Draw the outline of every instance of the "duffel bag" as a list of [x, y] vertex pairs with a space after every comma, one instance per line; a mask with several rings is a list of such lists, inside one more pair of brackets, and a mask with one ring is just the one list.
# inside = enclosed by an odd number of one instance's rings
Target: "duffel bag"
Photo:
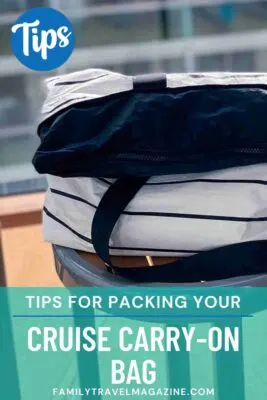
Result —
[[[132, 77], [102, 70], [87, 70], [50, 79], [47, 83], [48, 93], [38, 128], [41, 143], [35, 154], [33, 162], [38, 172], [47, 174], [49, 186], [44, 207], [44, 238], [54, 244], [97, 253], [104, 261], [109, 271], [129, 277], [138, 275], [141, 281], [149, 280], [176, 281], [183, 273], [184, 281], [200, 279], [206, 280], [261, 272], [266, 269], [267, 251], [267, 212], [266, 208], [267, 134], [264, 118], [267, 111], [267, 75], [222, 73], [198, 74], [164, 74]], [[118, 268], [112, 264], [109, 255], [151, 255], [184, 257], [180, 261], [160, 267], [149, 268]]]

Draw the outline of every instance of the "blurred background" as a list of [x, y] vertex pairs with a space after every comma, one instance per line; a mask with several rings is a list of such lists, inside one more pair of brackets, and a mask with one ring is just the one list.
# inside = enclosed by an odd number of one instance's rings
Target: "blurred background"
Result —
[[[0, 0], [0, 195], [33, 192], [45, 189], [45, 179], [35, 173], [31, 164], [31, 160], [38, 143], [35, 127], [35, 122], [44, 97], [43, 81], [46, 77], [89, 67], [104, 68], [128, 74], [137, 74], [162, 71], [171, 72], [214, 71], [267, 71], [267, 1], [245, 0], [226, 1], [222, 0], [165, 0], [158, 1], [148, 0]], [[63, 11], [73, 23], [76, 35], [76, 48], [70, 60], [61, 68], [49, 74], [36, 73], [22, 66], [12, 54], [9, 42], [10, 28], [20, 14], [29, 7], [50, 6]]]

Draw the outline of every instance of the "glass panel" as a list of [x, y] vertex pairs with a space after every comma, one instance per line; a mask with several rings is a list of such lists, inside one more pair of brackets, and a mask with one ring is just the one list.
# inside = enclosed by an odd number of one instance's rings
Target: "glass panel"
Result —
[[32, 192], [43, 190], [46, 188], [46, 179], [36, 173], [31, 163], [34, 152], [38, 145], [39, 141], [37, 135], [23, 135], [23, 136], [0, 138], [0, 195], [7, 195], [19, 193]]
[[1, 0], [0, 3], [0, 13], [4, 13], [16, 11], [19, 11], [25, 8], [25, 4], [24, 0]]
[[33, 73], [28, 75], [21, 76], [0, 77], [0, 137], [1, 135], [1, 128], [5, 128], [11, 126], [30, 124], [35, 121], [39, 112], [45, 96], [45, 87], [43, 83], [44, 79], [49, 75], [38, 75]]
[[[128, 4], [132, 4], [140, 2], [141, 1], [131, 0], [82, 0], [85, 5], [90, 5], [94, 6], [101, 5], [111, 5]], [[142, 0], [142, 3], [146, 3], [155, 2], [154, 0]], [[70, 1], [72, 0], [67, 0]], [[62, 0], [64, 1], [66, 0]]]
[[153, 71], [153, 63], [151, 62], [139, 62], [137, 63], [127, 63], [123, 65], [122, 64], [123, 73], [127, 75], [134, 75], [145, 74]]
[[34, 122], [37, 118], [44, 96], [41, 83], [44, 77], [36, 74], [31, 74], [23, 76], [4, 77], [0, 78], [0, 195], [11, 194], [22, 192], [36, 191], [44, 188], [46, 184], [46, 180], [35, 172], [31, 162], [34, 152], [38, 145], [39, 139], [35, 131], [35, 127]]
[[252, 4], [239, 4], [214, 6], [198, 7], [193, 8], [194, 35], [228, 32], [237, 32], [251, 30], [264, 29], [266, 28], [267, 12], [267, 2], [262, 2], [254, 3]]
[[162, 66], [163, 66], [162, 70], [168, 73], [178, 73], [185, 72], [185, 65], [183, 57], [178, 59], [175, 59], [163, 60]]
[[229, 69], [236, 72], [241, 72], [254, 71], [255, 69], [255, 52], [236, 52], [238, 53], [230, 54], [228, 55], [229, 61]]
[[149, 12], [141, 14], [139, 13], [133, 14], [125, 14], [117, 15], [97, 16], [73, 21], [74, 27], [76, 34], [76, 46], [79, 47], [94, 46], [110, 44], [136, 42], [144, 42], [159, 39], [162, 37], [162, 28], [159, 14], [154, 12]]
[[255, 71], [255, 52], [236, 52], [238, 53], [233, 53], [213, 55], [207, 56], [196, 57], [196, 70], [201, 71], [229, 71], [242, 72]]
[[221, 71], [225, 70], [224, 61], [224, 56], [221, 54], [217, 55], [203, 56], [196, 57], [195, 61], [196, 65], [195, 67], [196, 71], [202, 72], [209, 71]]
[[10, 77], [4, 77], [0, 78], [0, 127], [5, 127], [9, 125], [12, 125], [29, 123], [30, 119], [30, 110], [29, 103], [27, 100], [27, 93], [25, 83], [25, 77], [21, 76], [14, 76]]
[[26, 9], [27, 8], [42, 7], [50, 5], [49, 4], [48, 5], [49, 1], [49, 0], [25, 0]]
[[12, 51], [10, 45], [10, 37], [11, 25], [0, 25], [0, 55], [11, 55], [12, 53]]

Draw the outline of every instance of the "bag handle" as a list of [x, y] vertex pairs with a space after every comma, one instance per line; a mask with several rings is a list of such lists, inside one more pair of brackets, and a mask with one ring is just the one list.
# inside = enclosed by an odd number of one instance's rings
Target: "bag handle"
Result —
[[144, 91], [155, 90], [166, 89], [167, 87], [167, 75], [164, 73], [150, 73], [152, 74], [137, 75], [133, 77], [133, 90], [136, 91]]
[[180, 283], [205, 281], [225, 279], [240, 276], [267, 273], [267, 241], [263, 240], [239, 243], [225, 246], [199, 253], [193, 256], [183, 258], [171, 263], [152, 267], [137, 267], [124, 268], [113, 265], [110, 258], [109, 251], [109, 241], [113, 230], [121, 214], [139, 190], [148, 179], [141, 177], [131, 177], [116, 180], [108, 189], [102, 198], [95, 213], [92, 224], [92, 243], [97, 254], [104, 262], [109, 271], [131, 280], [141, 282], [167, 282]]

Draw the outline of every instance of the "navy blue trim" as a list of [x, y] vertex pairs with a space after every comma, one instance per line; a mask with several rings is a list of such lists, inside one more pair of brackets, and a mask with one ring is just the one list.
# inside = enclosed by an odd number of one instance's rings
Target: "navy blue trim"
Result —
[[73, 199], [88, 205], [95, 209], [97, 208], [97, 206], [78, 196], [65, 192], [61, 191], [56, 189], [50, 188], [51, 193], [57, 194], [62, 196], [65, 197]]
[[[147, 182], [143, 185], [145, 186], [149, 186], [156, 185], [160, 186], [165, 185], [181, 184], [188, 183], [202, 183], [200, 182], [207, 183], [229, 183], [252, 184], [267, 185], [267, 181], [265, 180], [252, 180], [246, 179], [248, 180], [236, 179], [188, 179], [188, 180], [163, 182]], [[94, 178], [97, 180], [107, 184], [110, 185], [113, 183], [107, 179], [103, 178]]]
[[267, 217], [257, 217], [252, 218], [238, 217], [207, 215], [195, 214], [177, 213], [155, 212], [124, 212], [125, 214], [143, 216], [161, 217], [170, 218], [181, 218], [190, 219], [217, 220], [226, 221], [247, 222], [254, 222], [267, 221]]
[[78, 232], [72, 228], [64, 222], [51, 213], [45, 206], [43, 209], [43, 210], [47, 216], [54, 220], [69, 230], [78, 237], [87, 242], [91, 244], [92, 244], [92, 240], [83, 235]]
[[[142, 216], [160, 217], [171, 218], [199, 219], [206, 220], [234, 221], [237, 222], [258, 222], [267, 221], [267, 217], [239, 217], [227, 216], [209, 215], [195, 214], [179, 213], [157, 212], [153, 212], [137, 211], [139, 212], [131, 211], [123, 211], [122, 213], [123, 215]], [[92, 207], [97, 210], [97, 206], [90, 203], [81, 197], [77, 196], [51, 188], [50, 191], [53, 193], [57, 194], [79, 201]]]
[[217, 179], [191, 179], [182, 181], [160, 182], [149, 182], [145, 185], [165, 185], [174, 184], [193, 183], [238, 183], [236, 184], [241, 183], [241, 184], [245, 183], [254, 184], [267, 185], [267, 181], [261, 180], [243, 180]]
[[[183, 250], [165, 249], [161, 249], [147, 248], [129, 247], [113, 246], [109, 246], [110, 249], [117, 250], [141, 251], [149, 252], [150, 251], [162, 253], [178, 253], [193, 254], [198, 253], [203, 251], [201, 250]], [[75, 230], [68, 225], [53, 214], [46, 208], [48, 207], [44, 207], [43, 210], [47, 216], [54, 220], [69, 230], [74, 234], [83, 240], [91, 244], [92, 244], [92, 240], [90, 238], [86, 237]]]

